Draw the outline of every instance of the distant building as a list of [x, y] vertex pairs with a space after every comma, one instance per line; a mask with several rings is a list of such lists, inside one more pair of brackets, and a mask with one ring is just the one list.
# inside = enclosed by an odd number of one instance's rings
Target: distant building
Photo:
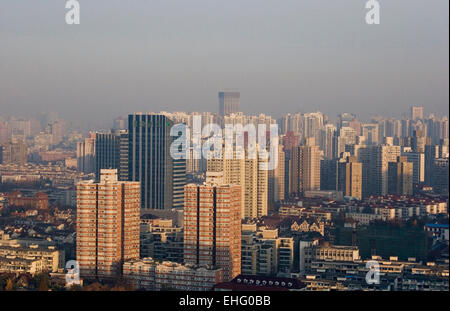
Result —
[[77, 168], [79, 172], [82, 172], [87, 174], [95, 172], [95, 133], [90, 133], [90, 136], [82, 141], [77, 143]]
[[49, 205], [49, 198], [47, 194], [43, 192], [36, 193], [33, 197], [29, 197], [25, 196], [19, 191], [15, 191], [7, 194], [6, 197], [9, 206], [14, 206], [27, 208], [34, 209], [48, 209]]
[[410, 107], [410, 119], [414, 121], [417, 120], [423, 119], [423, 107], [421, 106], [414, 106]]
[[432, 181], [433, 191], [436, 193], [444, 195], [449, 195], [449, 158], [438, 158], [434, 160]]
[[413, 163], [407, 161], [407, 157], [403, 156], [399, 156], [396, 162], [390, 162], [388, 165], [388, 190], [389, 194], [408, 195], [413, 195]]
[[22, 165], [26, 163], [27, 161], [27, 148], [25, 143], [21, 140], [17, 140], [17, 141], [4, 144], [3, 145], [1, 149], [1, 163], [4, 164], [18, 164]]
[[236, 113], [240, 111], [240, 93], [238, 92], [219, 92], [219, 113], [221, 116], [225, 116], [230, 114], [232, 113]]
[[344, 196], [347, 196], [359, 199], [362, 199], [362, 163], [357, 161], [356, 157], [350, 156], [345, 159], [341, 159], [338, 164], [337, 190], [342, 191]]
[[311, 190], [320, 190], [320, 165], [321, 157], [319, 147], [314, 144], [312, 139], [307, 145], [293, 148], [291, 153], [290, 170], [289, 191], [290, 195], [295, 195]]
[[95, 169], [96, 179], [100, 180], [100, 173], [101, 169], [118, 169], [118, 177], [119, 181], [128, 181], [128, 156], [129, 158], [128, 149], [129, 149], [128, 142], [128, 132], [125, 130], [113, 130], [109, 133], [96, 133], [95, 142]]

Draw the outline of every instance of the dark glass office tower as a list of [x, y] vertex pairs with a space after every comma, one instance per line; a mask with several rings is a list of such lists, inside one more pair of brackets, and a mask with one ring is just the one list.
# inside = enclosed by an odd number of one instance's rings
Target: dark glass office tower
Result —
[[182, 208], [184, 203], [184, 197], [180, 196], [185, 183], [186, 164], [185, 160], [173, 160], [170, 154], [170, 147], [172, 142], [176, 137], [170, 137], [170, 130], [173, 125], [173, 121], [163, 115], [134, 114], [129, 116], [129, 181], [141, 181], [141, 207], [147, 209], [159, 209]]
[[95, 157], [95, 170], [97, 182], [100, 178], [100, 169], [118, 169], [118, 177], [119, 181], [128, 181], [128, 132], [125, 130], [113, 130], [109, 133], [96, 133], [95, 148], [96, 152]]

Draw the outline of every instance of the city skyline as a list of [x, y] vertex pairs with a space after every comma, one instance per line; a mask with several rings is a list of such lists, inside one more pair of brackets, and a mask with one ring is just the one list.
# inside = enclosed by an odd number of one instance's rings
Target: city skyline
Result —
[[[0, 291], [35, 292], [125, 291], [144, 292], [145, 301], [162, 302], [167, 309], [235, 309], [279, 309], [278, 303], [292, 297], [295, 306], [306, 297], [322, 303], [311, 291], [335, 291], [344, 292], [429, 291], [448, 293], [449, 289], [449, 31], [449, 1], [399, 0], [281, 0], [189, 0], [54, 0], [38, 1], [0, 1]], [[292, 292], [283, 299], [276, 292]], [[355, 305], [352, 297], [344, 305]]]

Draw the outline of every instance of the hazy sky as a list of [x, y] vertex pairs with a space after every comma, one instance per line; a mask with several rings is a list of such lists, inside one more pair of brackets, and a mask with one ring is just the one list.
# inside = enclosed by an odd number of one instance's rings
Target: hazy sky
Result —
[[277, 117], [287, 112], [323, 111], [334, 118], [337, 113], [347, 111], [356, 113], [364, 119], [376, 114], [398, 116], [412, 105], [423, 105], [426, 113], [448, 114], [449, 86], [449, 32], [449, 0], [381, 0], [381, 25], [366, 25], [364, 0], [81, 0], [81, 25], [65, 25], [65, 0], [0, 0], [0, 114], [31, 115], [44, 111], [57, 111], [63, 118], [102, 122], [137, 111], [218, 111], [217, 92], [222, 89], [238, 89], [241, 93], [241, 109], [246, 113], [268, 113]]

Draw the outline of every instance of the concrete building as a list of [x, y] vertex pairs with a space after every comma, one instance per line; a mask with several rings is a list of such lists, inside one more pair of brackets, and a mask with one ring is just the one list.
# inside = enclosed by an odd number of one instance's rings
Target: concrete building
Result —
[[213, 286], [218, 283], [223, 282], [223, 270], [220, 268], [204, 267], [186, 264], [184, 265], [168, 261], [164, 261], [160, 263], [151, 258], [145, 258], [138, 260], [130, 260], [125, 262], [123, 266], [123, 272], [124, 278], [131, 282], [135, 290], [152, 290], [156, 291], [167, 290], [190, 291], [208, 291], [212, 290]]
[[152, 219], [152, 222], [141, 223], [140, 230], [140, 258], [150, 257], [156, 260], [165, 260], [175, 262], [183, 263], [183, 239], [184, 235], [182, 227], [173, 226], [173, 221], [170, 219]]
[[320, 165], [321, 157], [319, 147], [314, 144], [314, 140], [308, 140], [306, 145], [293, 148], [291, 153], [290, 172], [289, 191], [290, 195], [297, 195], [306, 191], [313, 190], [320, 190]]
[[290, 237], [278, 237], [278, 229], [263, 229], [259, 230], [256, 225], [248, 225], [242, 224], [242, 259], [241, 270], [243, 275], [260, 275], [273, 276], [292, 272], [294, 257], [294, 239]]
[[3, 143], [1, 154], [2, 160], [0, 163], [5, 164], [17, 164], [22, 165], [26, 163], [27, 161], [27, 148], [25, 143], [21, 140], [16, 140], [18, 141], [12, 141], [8, 143], [4, 144]]
[[89, 181], [83, 181], [77, 184], [77, 221], [76, 228], [77, 232], [76, 251], [82, 277], [91, 278], [104, 278], [115, 277], [121, 273], [122, 263], [126, 260], [139, 258], [140, 190], [140, 182], [130, 182], [118, 181], [117, 169], [110, 170], [104, 169], [101, 173], [99, 182]]
[[[268, 214], [269, 184], [269, 171], [260, 168], [266, 161], [260, 159], [257, 150], [254, 158], [249, 157], [248, 153], [248, 149], [243, 150], [238, 149], [233, 152], [233, 157], [211, 158], [207, 160], [207, 172], [212, 173], [216, 173], [221, 172], [223, 177], [223, 182], [226, 184], [240, 185], [242, 196], [241, 208], [242, 210], [241, 214], [242, 218], [257, 218]], [[282, 182], [279, 177], [277, 179], [277, 189]], [[282, 172], [277, 170], [277, 174], [281, 176]], [[275, 181], [273, 181], [273, 185], [275, 188]]]
[[396, 162], [390, 162], [388, 165], [388, 190], [389, 194], [408, 195], [413, 195], [413, 163], [407, 161], [407, 157], [403, 156], [399, 156]]
[[434, 192], [439, 194], [448, 195], [449, 193], [449, 158], [438, 158], [434, 160], [433, 170], [432, 183]]
[[338, 162], [337, 185], [337, 191], [342, 191], [344, 196], [355, 197], [353, 198], [362, 199], [362, 163], [358, 162], [356, 157], [352, 156], [348, 156], [346, 159], [342, 159]]
[[400, 154], [400, 146], [381, 145], [379, 146], [368, 146], [359, 150], [359, 156], [358, 161], [362, 163], [363, 167], [363, 197], [374, 195], [384, 195], [388, 194], [388, 172], [389, 162], [396, 162], [398, 157]]
[[87, 174], [95, 172], [95, 133], [90, 133], [90, 136], [82, 141], [77, 143], [77, 168], [79, 172], [82, 172]]
[[410, 107], [410, 119], [414, 121], [418, 120], [423, 119], [423, 107], [421, 106], [414, 106]]
[[[0, 245], [0, 258], [12, 261], [8, 261], [8, 265], [10, 265], [11, 270], [18, 270], [17, 266], [27, 267], [31, 272], [34, 268], [36, 272], [44, 271], [53, 272], [57, 272], [59, 268], [64, 268], [65, 262], [65, 254], [63, 250], [59, 250], [54, 246], [46, 246], [33, 244], [26, 246], [16, 243], [8, 245]], [[16, 269], [12, 267], [16, 265]], [[8, 269], [5, 266], [4, 269]], [[6, 264], [5, 260], [4, 264]]]
[[236, 113], [240, 111], [240, 93], [238, 92], [231, 92], [226, 91], [222, 92], [219, 92], [219, 115], [224, 116], [228, 115], [232, 113]]
[[187, 264], [214, 266], [222, 268], [224, 272], [224, 279], [227, 281], [241, 273], [241, 186], [224, 184], [220, 175], [209, 174], [205, 183], [201, 185], [189, 184], [185, 186], [184, 231], [184, 262]]
[[278, 148], [278, 164], [276, 168], [268, 172], [268, 199], [269, 211], [274, 211], [275, 202], [283, 200], [285, 196], [285, 154], [281, 145]]

